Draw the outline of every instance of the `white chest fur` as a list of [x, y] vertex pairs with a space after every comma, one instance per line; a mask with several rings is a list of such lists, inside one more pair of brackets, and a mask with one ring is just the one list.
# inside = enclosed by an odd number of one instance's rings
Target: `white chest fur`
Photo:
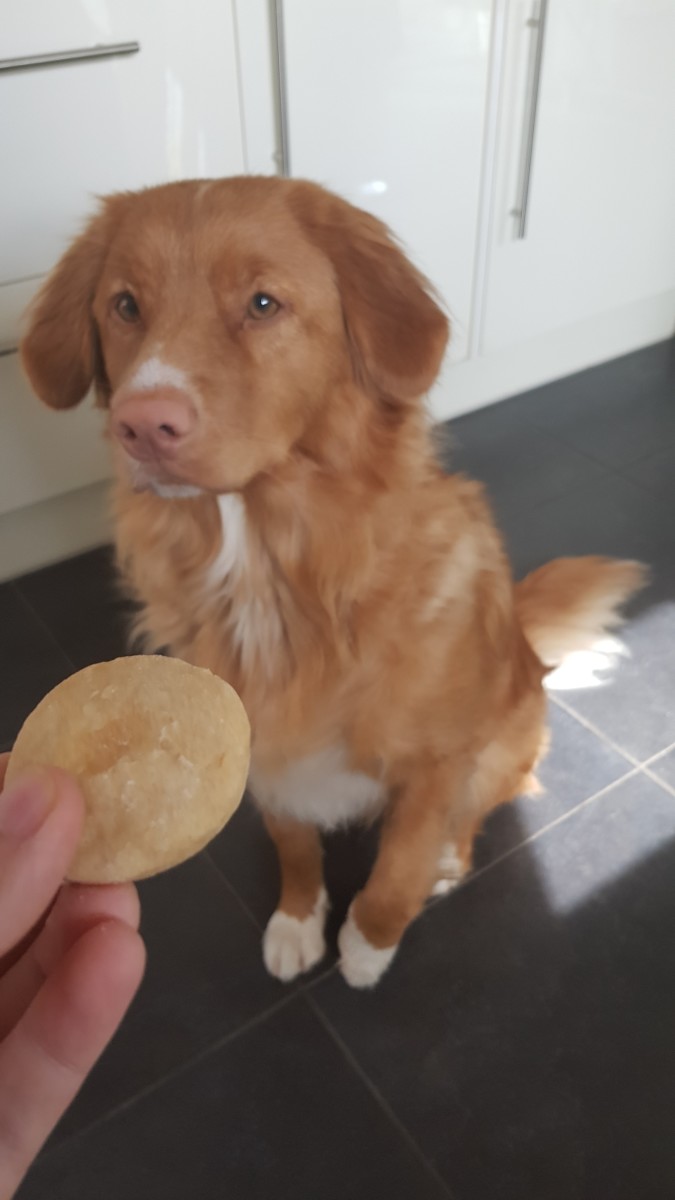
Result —
[[242, 664], [246, 670], [268, 673], [272, 670], [281, 635], [281, 619], [273, 596], [265, 585], [264, 577], [259, 572], [254, 583], [251, 567], [251, 535], [248, 525], [245, 504], [240, 496], [233, 494], [217, 497], [221, 521], [221, 546], [218, 554], [208, 570], [205, 587], [209, 594], [219, 594], [231, 601], [228, 622], [232, 638], [241, 655]]
[[213, 588], [222, 588], [234, 577], [239, 578], [245, 573], [248, 564], [247, 523], [245, 506], [242, 498], [236, 494], [220, 495], [217, 500], [221, 521], [221, 545], [218, 555], [209, 568], [208, 577], [208, 585]]
[[313, 824], [327, 831], [342, 825], [371, 820], [379, 814], [385, 804], [386, 790], [381, 781], [350, 769], [344, 746], [336, 745], [325, 749], [285, 767], [282, 772], [271, 775], [257, 769], [254, 761], [251, 768], [250, 787], [259, 805], [273, 815]]

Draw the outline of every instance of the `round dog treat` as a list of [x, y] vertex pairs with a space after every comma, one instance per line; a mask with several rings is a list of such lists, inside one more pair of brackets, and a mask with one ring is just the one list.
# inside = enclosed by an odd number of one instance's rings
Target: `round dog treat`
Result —
[[92, 665], [66, 679], [49, 693], [26, 720], [14, 745], [7, 772], [8, 783], [23, 768], [33, 765], [62, 767], [77, 777], [86, 800], [86, 818], [82, 837], [68, 875], [71, 882], [108, 883], [142, 879], [178, 864], [203, 848], [226, 825], [242, 798], [249, 766], [250, 730], [244, 707], [232, 687], [209, 671], [172, 658], [151, 655], [129, 657]]

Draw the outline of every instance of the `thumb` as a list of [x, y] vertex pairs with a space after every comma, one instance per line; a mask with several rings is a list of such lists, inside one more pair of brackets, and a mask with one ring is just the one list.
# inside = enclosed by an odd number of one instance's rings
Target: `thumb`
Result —
[[19, 776], [0, 794], [0, 958], [20, 941], [33, 927], [48, 907], [66, 874], [80, 837], [84, 816], [84, 802], [75, 780], [64, 772], [54, 769], [35, 768]]

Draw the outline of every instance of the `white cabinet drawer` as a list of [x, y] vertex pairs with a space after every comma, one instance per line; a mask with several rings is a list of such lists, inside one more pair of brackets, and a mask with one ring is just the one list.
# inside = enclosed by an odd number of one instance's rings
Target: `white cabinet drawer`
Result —
[[108, 450], [103, 437], [104, 417], [88, 400], [79, 408], [64, 412], [55, 412], [44, 407], [33, 395], [23, 377], [17, 353], [0, 357], [0, 514], [82, 487], [105, 478], [109, 473]]
[[243, 167], [232, 0], [143, 0], [115, 0], [114, 4], [77, 3], [73, 0], [25, 0], [6, 7], [0, 32], [0, 59], [49, 53], [113, 43], [139, 42], [138, 54], [0, 73], [0, 159], [4, 183], [0, 191], [0, 284], [43, 275], [61, 253], [98, 195], [180, 178], [238, 173]]

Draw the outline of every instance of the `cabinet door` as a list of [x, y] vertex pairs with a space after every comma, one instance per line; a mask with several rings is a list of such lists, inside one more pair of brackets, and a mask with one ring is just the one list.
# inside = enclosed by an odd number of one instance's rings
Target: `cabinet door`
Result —
[[519, 207], [523, 148], [532, 83], [531, 53], [538, 29], [530, 23], [539, 0], [512, 0], [508, 11], [500, 104], [499, 154], [481, 347], [485, 354], [663, 293], [675, 287], [675, 5], [669, 0], [547, 0], [525, 237], [518, 238], [518, 218], [510, 214]]
[[290, 172], [319, 181], [387, 222], [405, 244], [412, 257], [439, 289], [454, 320], [452, 359], [465, 357], [470, 320], [479, 205], [482, 145], [490, 40], [491, 0], [339, 0], [283, 0], [284, 77]]
[[[21, 314], [30, 297], [91, 210], [97, 195], [189, 177], [239, 173], [243, 166], [232, 0], [117, 0], [111, 5], [83, 0], [26, 0], [6, 6], [0, 30], [0, 57], [3, 61], [138, 41], [138, 52], [53, 65], [0, 71], [0, 159], [2, 170], [0, 209], [0, 349], [13, 349], [17, 344]], [[0, 514], [89, 484], [107, 474], [107, 458], [100, 434], [100, 417], [86, 405], [72, 413], [55, 415], [44, 411], [21, 378], [16, 354], [0, 358]]]
[[235, 173], [243, 167], [232, 4], [226, 0], [144, 0], [115, 0], [115, 4], [95, 4], [80, 0], [24, 0], [6, 6], [0, 30], [0, 58], [6, 61], [26, 56], [138, 43], [138, 52], [0, 73], [0, 160], [3, 166], [3, 184], [0, 190], [0, 284], [42, 275], [50, 268], [98, 195], [187, 177]]
[[17, 354], [0, 356], [0, 517], [8, 512], [105, 479], [109, 472], [107, 447], [104, 441], [102, 414], [87, 402], [81, 408], [63, 412], [52, 411], [38, 402], [22, 375]]

